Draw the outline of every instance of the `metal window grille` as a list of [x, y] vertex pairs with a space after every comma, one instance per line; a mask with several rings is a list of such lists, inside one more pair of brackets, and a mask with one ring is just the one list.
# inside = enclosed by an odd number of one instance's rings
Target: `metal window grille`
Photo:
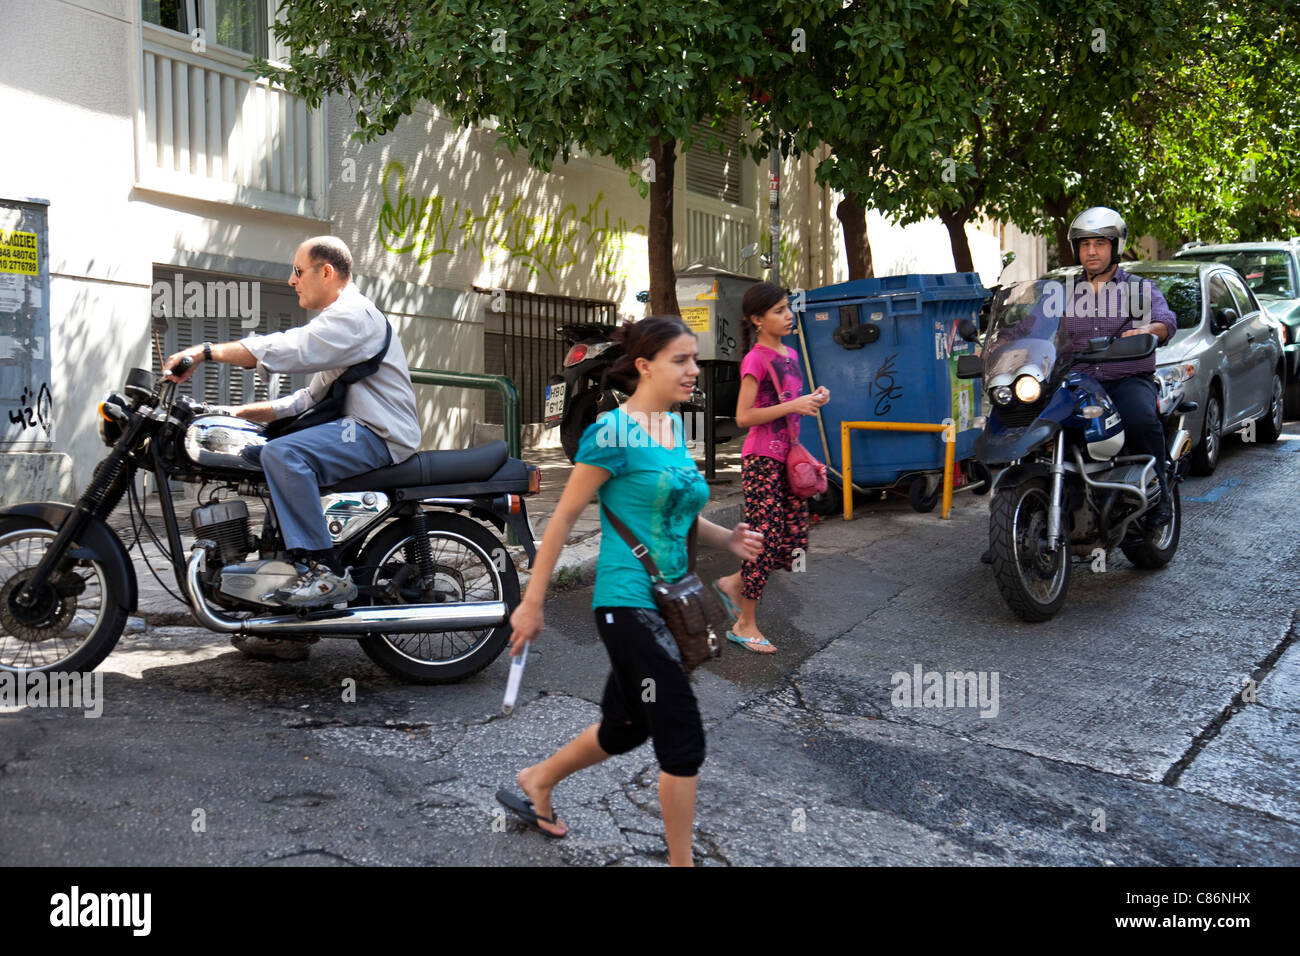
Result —
[[[475, 291], [488, 296], [485, 307], [484, 369], [486, 373], [506, 375], [513, 381], [520, 398], [523, 424], [544, 422], [545, 391], [551, 376], [559, 374], [569, 345], [557, 330], [560, 325], [588, 323], [617, 325], [617, 303], [602, 300], [582, 299], [523, 292], [505, 292], [475, 287]], [[503, 424], [504, 418], [500, 396], [488, 391], [485, 406], [486, 423]]]

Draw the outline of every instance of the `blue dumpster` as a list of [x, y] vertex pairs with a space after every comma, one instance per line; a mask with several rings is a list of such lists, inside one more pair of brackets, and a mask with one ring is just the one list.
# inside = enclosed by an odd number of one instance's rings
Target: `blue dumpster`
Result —
[[[974, 352], [974, 345], [959, 338], [956, 325], [964, 317], [975, 321], [987, 293], [974, 272], [932, 275], [901, 275], [845, 282], [805, 292], [804, 309], [796, 314], [808, 353], [803, 355], [797, 328], [784, 342], [799, 353], [806, 377], [830, 390], [831, 400], [821, 411], [829, 456], [825, 452], [814, 421], [805, 418], [800, 441], [835, 472], [842, 474], [840, 424], [845, 421], [940, 423], [949, 418], [957, 424], [956, 461], [973, 458], [973, 444], [979, 430], [972, 421], [982, 413], [979, 380], [956, 379], [957, 356]], [[851, 434], [852, 482], [861, 486], [888, 487], [907, 475], [943, 470], [944, 447], [941, 434], [854, 430]]]

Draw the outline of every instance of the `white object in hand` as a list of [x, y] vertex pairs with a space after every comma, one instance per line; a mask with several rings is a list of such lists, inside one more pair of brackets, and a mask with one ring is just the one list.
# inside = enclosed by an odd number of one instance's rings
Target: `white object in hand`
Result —
[[517, 698], [531, 641], [525, 643], [523, 649], [519, 655], [512, 659], [509, 671], [507, 686], [502, 705], [502, 714], [509, 715], [513, 711]]

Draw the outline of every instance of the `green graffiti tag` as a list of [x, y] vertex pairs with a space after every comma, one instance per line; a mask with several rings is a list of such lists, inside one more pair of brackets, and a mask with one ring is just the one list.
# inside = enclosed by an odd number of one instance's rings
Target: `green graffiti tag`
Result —
[[418, 265], [435, 257], [463, 252], [476, 254], [482, 262], [501, 254], [521, 263], [532, 274], [544, 273], [551, 280], [579, 263], [579, 257], [591, 257], [592, 275], [604, 278], [626, 278], [623, 261], [627, 237], [632, 234], [645, 235], [645, 226], [630, 226], [622, 216], [612, 217], [601, 192], [580, 214], [577, 204], [567, 203], [556, 212], [539, 215], [529, 214], [520, 195], [510, 199], [500, 194], [489, 197], [479, 211], [470, 203], [436, 194], [419, 197], [407, 192], [405, 166], [394, 160], [383, 169], [381, 184], [384, 200], [378, 223], [378, 239], [388, 251], [398, 254], [415, 253]]

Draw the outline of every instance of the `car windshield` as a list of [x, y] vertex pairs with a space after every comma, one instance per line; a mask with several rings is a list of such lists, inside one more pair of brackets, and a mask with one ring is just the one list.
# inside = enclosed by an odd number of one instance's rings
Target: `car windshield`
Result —
[[1200, 326], [1202, 319], [1201, 281], [1198, 273], [1145, 272], [1139, 269], [1129, 268], [1131, 274], [1151, 280], [1163, 295], [1176, 317], [1177, 332], [1164, 346], [1173, 345], [1188, 337]]
[[1041, 381], [1048, 381], [1057, 369], [1073, 362], [1072, 346], [1061, 319], [1065, 304], [1065, 285], [1056, 280], [1037, 280], [1011, 284], [999, 290], [992, 304], [984, 351], [984, 377], [986, 388], [1008, 385], [1022, 374], [1033, 374]]
[[1294, 286], [1290, 263], [1290, 254], [1280, 251], [1228, 251], [1203, 253], [1199, 252], [1179, 254], [1178, 259], [1193, 259], [1199, 261], [1224, 263], [1233, 267], [1244, 277], [1249, 288], [1258, 296], [1281, 298], [1293, 298], [1300, 297]]

